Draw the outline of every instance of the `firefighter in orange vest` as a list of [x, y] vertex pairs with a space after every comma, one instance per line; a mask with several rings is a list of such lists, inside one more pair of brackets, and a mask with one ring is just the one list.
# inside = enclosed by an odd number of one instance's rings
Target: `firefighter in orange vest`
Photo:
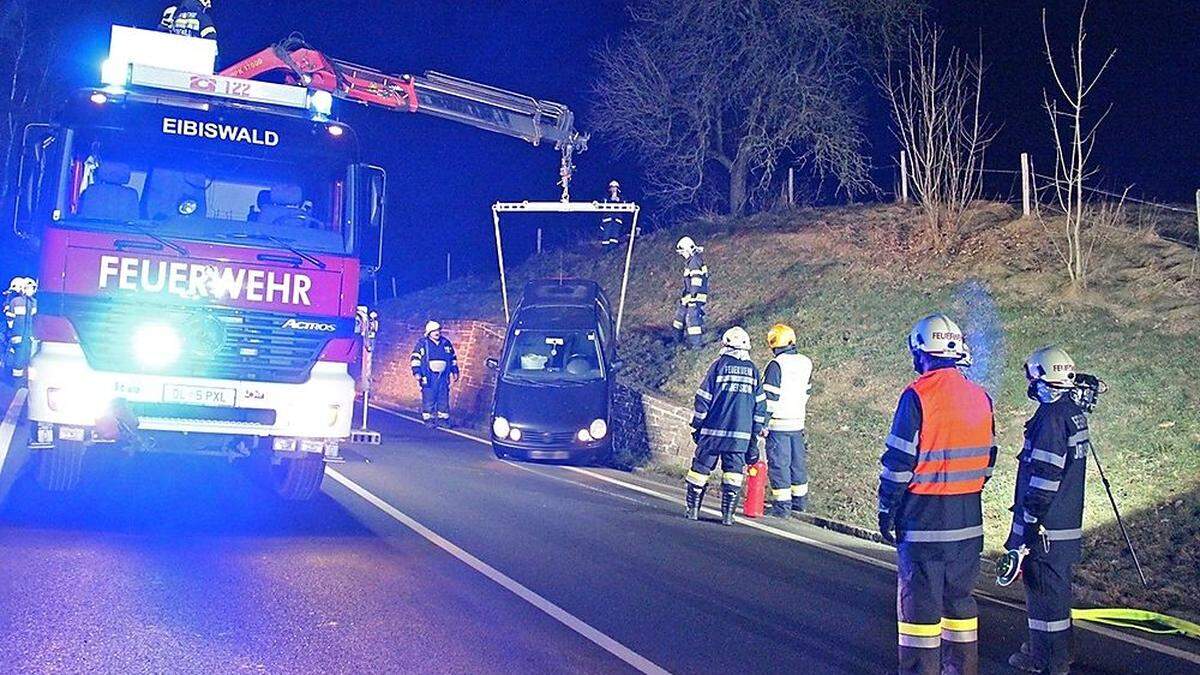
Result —
[[878, 515], [880, 535], [898, 548], [898, 632], [900, 673], [978, 673], [977, 608], [972, 592], [979, 570], [983, 539], [981, 492], [995, 462], [993, 402], [982, 388], [965, 377], [957, 366], [966, 353], [961, 329], [948, 317], [937, 313], [916, 323], [908, 339], [914, 367], [920, 375], [902, 393], [881, 460]]

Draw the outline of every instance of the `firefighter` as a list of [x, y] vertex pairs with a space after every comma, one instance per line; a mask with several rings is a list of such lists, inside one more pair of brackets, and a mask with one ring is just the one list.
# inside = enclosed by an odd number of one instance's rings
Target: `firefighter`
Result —
[[1063, 349], [1052, 346], [1037, 350], [1025, 361], [1025, 373], [1029, 383], [1028, 396], [1039, 404], [1033, 416], [1025, 423], [1024, 448], [1018, 456], [1019, 465], [1013, 507], [1013, 520], [1006, 548], [1011, 551], [1024, 546], [1029, 550], [1022, 567], [1028, 610], [1028, 640], [1009, 660], [1010, 666], [1030, 672], [1068, 673], [1071, 660], [1071, 584], [1073, 564], [1080, 559], [1086, 464], [1090, 443], [1086, 412], [1072, 395], [1076, 390], [1076, 364]]
[[683, 285], [679, 305], [676, 310], [673, 326], [682, 342], [685, 338], [689, 349], [701, 349], [705, 316], [705, 308], [708, 298], [708, 269], [702, 256], [703, 248], [696, 245], [691, 237], [684, 236], [677, 243], [676, 252], [687, 261], [683, 273]]
[[[603, 247], [616, 246], [619, 242], [624, 230], [623, 214], [618, 212], [605, 212], [600, 223], [600, 242]], [[624, 202], [620, 193], [620, 183], [616, 180], [612, 180], [608, 185], [608, 194], [600, 203], [605, 204], [618, 204]]]
[[215, 26], [209, 14], [212, 4], [211, 0], [182, 0], [165, 8], [159, 26], [159, 30], [185, 36], [211, 39], [215, 40], [217, 31]]
[[811, 359], [797, 351], [795, 331], [789, 326], [781, 323], [773, 326], [768, 333], [767, 341], [775, 356], [765, 367], [763, 386], [769, 418], [766, 442], [767, 467], [771, 488], [771, 516], [786, 518], [792, 512], [800, 513], [805, 510], [808, 491], [805, 426], [806, 408], [810, 390], [810, 378], [813, 367]]
[[995, 462], [993, 405], [986, 391], [967, 379], [956, 365], [964, 358], [963, 336], [956, 323], [940, 313], [920, 320], [910, 332], [909, 346], [918, 376], [902, 393], [881, 460], [878, 514], [879, 531], [886, 542], [898, 544], [898, 613], [899, 673], [978, 673], [977, 629], [978, 613], [972, 590], [979, 571], [983, 539], [981, 492]]
[[711, 365], [695, 396], [692, 434], [697, 446], [691, 467], [686, 476], [686, 517], [692, 520], [698, 519], [709, 476], [720, 460], [722, 472], [722, 525], [731, 526], [744, 478], [745, 466], [759, 461], [758, 437], [765, 432], [766, 414], [766, 396], [763, 392], [757, 368], [749, 358], [750, 337], [742, 327], [732, 327], [723, 334], [721, 354]]
[[35, 296], [37, 289], [37, 281], [31, 278], [17, 277], [10, 282], [9, 296], [4, 306], [6, 333], [6, 354], [5, 363], [9, 375], [15, 380], [25, 377], [27, 367], [32, 353], [33, 323], [37, 310], [37, 302]]
[[426, 323], [424, 336], [418, 341], [411, 355], [411, 365], [413, 376], [417, 379], [422, 395], [422, 418], [427, 426], [449, 425], [449, 396], [451, 376], [456, 383], [460, 375], [454, 348], [450, 341], [442, 335], [440, 323], [431, 320]]

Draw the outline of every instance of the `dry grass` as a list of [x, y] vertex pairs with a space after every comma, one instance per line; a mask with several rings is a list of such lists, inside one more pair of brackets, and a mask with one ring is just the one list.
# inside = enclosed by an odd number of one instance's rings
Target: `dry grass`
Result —
[[[668, 338], [682, 263], [673, 253], [675, 239], [686, 232], [705, 245], [712, 286], [708, 341], [736, 322], [754, 336], [756, 361], [766, 362], [765, 333], [774, 321], [790, 321], [816, 366], [809, 426], [814, 509], [825, 516], [873, 527], [877, 461], [896, 398], [913, 375], [904, 340], [912, 321], [934, 311], [948, 311], [960, 320], [978, 358], [973, 377], [987, 385], [996, 403], [1001, 455], [996, 475], [984, 493], [988, 547], [999, 547], [1006, 533], [1023, 422], [1031, 413], [1020, 364], [1027, 353], [1046, 342], [1064, 344], [1084, 369], [1101, 375], [1112, 387], [1092, 421], [1096, 444], [1156, 588], [1140, 590], [1098, 477], [1091, 476], [1086, 507], [1087, 551], [1079, 575], [1087, 600], [1128, 604], [1200, 618], [1194, 598], [1200, 590], [1200, 397], [1194, 378], [1200, 375], [1200, 292], [1193, 250], [1159, 239], [1152, 229], [1131, 225], [1110, 227], [1096, 246], [1093, 281], [1085, 293], [1067, 293], [1059, 264], [1036, 221], [1019, 218], [1006, 206], [979, 204], [962, 225], [963, 238], [950, 256], [936, 256], [910, 240], [909, 231], [918, 216], [915, 209], [897, 206], [840, 208], [761, 215], [739, 221], [714, 220], [644, 236], [636, 254], [622, 349], [627, 378], [687, 404], [713, 353], [679, 351]], [[423, 292], [397, 301], [391, 311], [406, 313], [435, 305], [446, 309], [442, 316], [499, 317], [499, 286], [491, 279]], [[588, 252], [545, 255], [516, 270], [516, 281], [562, 270], [599, 279], [616, 299], [622, 257]]]

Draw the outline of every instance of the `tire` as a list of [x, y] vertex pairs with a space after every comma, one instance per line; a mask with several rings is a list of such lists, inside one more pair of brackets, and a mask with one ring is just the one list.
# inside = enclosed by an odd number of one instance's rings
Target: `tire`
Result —
[[275, 492], [283, 499], [290, 501], [304, 501], [312, 499], [318, 492], [323, 481], [325, 468], [323, 457], [315, 455], [301, 457], [284, 458], [279, 465], [270, 466], [272, 482]]
[[45, 490], [52, 492], [66, 492], [76, 489], [82, 476], [83, 460], [87, 445], [81, 441], [69, 441], [59, 440], [54, 447], [40, 451], [36, 477], [37, 483]]

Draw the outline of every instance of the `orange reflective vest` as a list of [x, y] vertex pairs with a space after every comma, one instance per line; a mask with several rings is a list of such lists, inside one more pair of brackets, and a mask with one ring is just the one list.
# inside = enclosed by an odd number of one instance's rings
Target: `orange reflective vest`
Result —
[[943, 368], [926, 373], [909, 385], [921, 402], [921, 423], [917, 447], [917, 464], [907, 490], [914, 494], [943, 496], [980, 493], [989, 473], [990, 453], [994, 443], [994, 429], [992, 403], [983, 388], [967, 379], [956, 368]]

